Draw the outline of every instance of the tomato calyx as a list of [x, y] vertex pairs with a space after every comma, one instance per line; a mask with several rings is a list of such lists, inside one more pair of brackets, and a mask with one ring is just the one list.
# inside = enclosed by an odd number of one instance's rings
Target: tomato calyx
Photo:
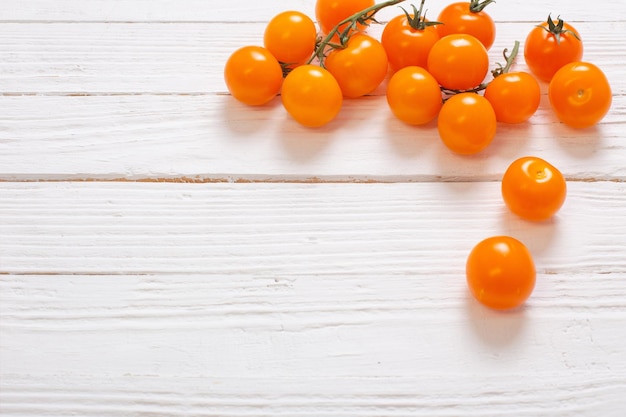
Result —
[[[503, 56], [505, 60], [506, 64], [503, 66], [499, 63], [496, 64], [497, 68], [491, 71], [494, 79], [501, 75], [509, 72], [519, 52], [520, 42], [516, 40], [513, 48], [509, 54], [508, 48], [503, 49]], [[465, 90], [460, 90], [448, 89], [442, 86], [441, 91], [445, 94], [449, 96], [464, 93], [478, 93], [486, 89], [490, 82], [485, 82], [471, 89]]]
[[558, 23], [554, 23], [552, 19], [550, 13], [546, 21], [547, 27], [543, 25], [536, 25], [554, 36], [556, 40], [557, 45], [560, 44], [560, 38], [562, 34], [569, 33], [575, 38], [580, 41], [580, 37], [573, 31], [564, 28], [565, 22], [558, 15], [557, 19]]
[[419, 11], [414, 4], [411, 4], [413, 11], [413, 15], [409, 14], [407, 10], [402, 7], [400, 7], [406, 15], [407, 22], [410, 27], [415, 30], [423, 31], [430, 26], [435, 26], [444, 23], [436, 21], [426, 21], [426, 11], [422, 11], [426, 0], [422, 0]]
[[482, 0], [484, 1], [476, 0], [471, 0], [469, 8], [472, 13], [478, 13], [482, 11], [487, 6], [492, 3], [495, 3], [495, 0]]
[[[324, 67], [324, 60], [327, 54], [326, 48], [330, 47], [332, 49], [341, 49], [345, 48], [352, 34], [357, 31], [360, 26], [369, 26], [370, 23], [379, 23], [375, 18], [375, 14], [382, 9], [402, 2], [405, 0], [389, 0], [384, 2], [371, 6], [352, 15], [338, 23], [317, 45], [312, 55], [306, 63], [308, 64], [312, 63], [314, 59], [318, 58], [320, 66]], [[332, 42], [333, 38], [337, 35], [339, 39], [339, 43]], [[341, 31], [339, 29], [346, 25]]]

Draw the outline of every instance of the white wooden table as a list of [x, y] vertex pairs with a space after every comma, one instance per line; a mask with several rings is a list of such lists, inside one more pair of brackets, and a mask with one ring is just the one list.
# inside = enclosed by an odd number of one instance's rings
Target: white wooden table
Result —
[[[550, 12], [576, 25], [585, 41], [585, 59], [601, 66], [615, 91], [612, 110], [597, 127], [577, 132], [558, 123], [549, 108], [545, 83], [539, 113], [523, 126], [499, 126], [495, 144], [475, 158], [453, 155], [439, 141], [434, 124], [413, 129], [392, 118], [381, 89], [371, 97], [347, 101], [337, 121], [317, 131], [300, 127], [287, 116], [278, 99], [263, 108], [247, 108], [228, 96], [222, 77], [223, 62], [236, 47], [261, 43], [265, 23], [277, 12], [294, 8], [313, 15], [314, 0], [245, 1], [241, 0], [2, 0], [0, 13], [0, 416], [246, 416], [377, 417], [422, 416], [625, 416], [626, 403], [626, 4], [621, 0], [593, 3], [563, 0], [498, 1], [487, 9], [499, 25], [496, 43], [489, 53], [495, 60]], [[468, 252], [481, 238], [504, 233], [523, 240], [533, 253], [538, 271], [536, 290], [524, 308], [508, 313], [491, 312], [473, 300], [466, 289], [464, 266]], [[569, 198], [554, 220], [536, 224], [517, 219], [504, 208], [499, 191], [500, 176], [511, 161], [522, 155], [538, 155], [557, 165], [568, 179]], [[435, 17], [446, 2], [429, 1], [429, 16]], [[399, 10], [381, 12], [383, 21]]]

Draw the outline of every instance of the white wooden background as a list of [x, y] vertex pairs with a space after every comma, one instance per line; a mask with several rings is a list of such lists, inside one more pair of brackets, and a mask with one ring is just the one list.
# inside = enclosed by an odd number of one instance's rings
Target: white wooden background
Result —
[[[602, 66], [615, 91], [612, 110], [597, 127], [577, 132], [558, 123], [548, 107], [545, 84], [539, 113], [523, 126], [499, 126], [495, 143], [475, 158], [452, 155], [439, 141], [434, 124], [423, 128], [409, 127], [392, 118], [380, 89], [371, 97], [347, 101], [338, 119], [321, 130], [304, 129], [288, 118], [278, 99], [263, 108], [246, 108], [227, 95], [221, 72], [228, 54], [241, 45], [260, 44], [265, 23], [280, 10], [297, 9], [313, 15], [314, 0], [243, 1], [239, 0], [1, 0], [0, 5], [0, 416], [281, 416], [306, 417], [493, 416], [626, 416], [626, 169], [626, 3], [619, 0], [590, 4], [581, 0], [499, 1], [487, 8], [497, 22], [498, 38], [490, 53], [494, 61], [550, 12], [575, 24], [586, 42], [584, 59]], [[506, 314], [487, 310], [471, 299], [465, 285], [464, 262], [472, 246], [484, 237], [504, 233], [524, 240], [534, 255], [538, 271], [536, 290], [524, 308]], [[567, 176], [570, 195], [555, 219], [539, 224], [522, 221], [506, 211], [499, 195], [500, 175], [513, 159], [531, 154], [550, 160]], [[434, 18], [447, 2], [429, 0], [429, 16]], [[396, 8], [381, 13], [382, 20], [400, 12]]]

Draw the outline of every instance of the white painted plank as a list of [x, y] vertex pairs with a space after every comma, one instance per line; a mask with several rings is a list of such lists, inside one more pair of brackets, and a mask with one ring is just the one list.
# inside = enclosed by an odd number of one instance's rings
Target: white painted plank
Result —
[[[5, 23], [0, 25], [0, 92], [7, 94], [33, 93], [44, 94], [87, 94], [120, 93], [132, 94], [147, 93], [171, 94], [227, 92], [223, 79], [223, 67], [230, 54], [243, 45], [262, 45], [264, 24], [212, 23], [208, 24], [86, 23], [25, 24]], [[586, 45], [584, 59], [595, 63], [603, 69], [614, 86], [614, 93], [619, 96], [625, 95], [626, 68], [620, 58], [623, 46], [617, 33], [624, 30], [625, 22], [610, 22], [600, 25], [596, 22], [580, 22], [577, 26]], [[493, 69], [502, 60], [502, 49], [512, 49], [515, 39], [523, 43], [534, 23], [525, 22], [503, 24], [490, 54]], [[378, 37], [383, 29], [380, 25], [371, 28], [371, 34]], [[521, 53], [516, 68], [522, 70], [526, 69]], [[384, 93], [382, 87], [376, 94]]]
[[[77, 415], [119, 416], [155, 414], [195, 416], [366, 416], [537, 415], [548, 409], [555, 416], [618, 416], [625, 405], [626, 373], [626, 255], [625, 189], [623, 182], [577, 183], [571, 183], [567, 202], [555, 221], [538, 224], [524, 222], [508, 214], [498, 199], [498, 183], [452, 184], [233, 184], [78, 183], [1, 184], [0, 217], [0, 359], [0, 403], [6, 416]], [[463, 269], [466, 254], [477, 240], [495, 233], [508, 233], [525, 241], [535, 256], [539, 274], [535, 292], [524, 309], [505, 314], [488, 311], [473, 301], [466, 290]]]
[[557, 417], [581, 416], [621, 417], [624, 406], [624, 379], [618, 374], [608, 376], [605, 372], [590, 373], [569, 371], [549, 376], [544, 372], [493, 377], [482, 373], [449, 375], [427, 374], [420, 370], [413, 377], [391, 377], [354, 378], [337, 376], [305, 377], [290, 375], [272, 379], [201, 376], [125, 376], [121, 378], [88, 376], [69, 378], [42, 377], [12, 378], [0, 381], [3, 396], [7, 401], [3, 411], [5, 416], [59, 416], [72, 415], [107, 417], [158, 415], [193, 417], [197, 416], [226, 417], [234, 416], [263, 417], [287, 416], [330, 417], [441, 417], [464, 416], [489, 417], [512, 416], [534, 417], [547, 414]]
[[186, 177], [190, 180], [206, 181], [271, 180], [391, 181], [452, 180], [498, 180], [508, 165], [517, 157], [532, 154], [548, 159], [572, 179], [626, 179], [624, 130], [626, 117], [624, 96], [616, 97], [612, 111], [596, 128], [579, 131], [558, 124], [544, 96], [541, 108], [529, 124], [518, 126], [499, 125], [495, 142], [484, 152], [474, 157], [464, 157], [453, 154], [441, 143], [434, 123], [424, 128], [410, 127], [401, 123], [391, 114], [383, 97], [373, 97], [347, 103], [336, 121], [320, 130], [303, 128], [289, 118], [278, 101], [264, 108], [247, 108], [228, 96], [218, 95], [184, 96], [141, 96], [124, 96], [52, 97], [48, 96], [0, 97], [0, 180], [79, 179], [172, 179]]
[[[243, 0], [213, 0], [209, 2], [204, 0], [127, 0], [123, 1], [97, 0], [82, 1], [78, 0], [5, 0], [9, 6], [3, 9], [2, 21], [132, 21], [136, 22], [173, 21], [232, 21], [237, 22], [266, 21], [279, 12], [293, 9], [302, 11], [314, 17], [315, 0], [276, 0], [260, 2], [251, 2]], [[581, 0], [552, 0], [548, 6], [544, 0], [528, 0], [523, 2], [500, 1], [489, 6], [487, 10], [498, 21], [538, 21], [543, 19], [550, 13], [563, 16], [572, 21], [592, 21], [623, 20], [626, 8], [622, 0], [604, 0], [601, 7], [589, 7], [589, 4]], [[440, 2], [428, 0], [429, 16], [434, 17], [448, 2]], [[397, 13], [397, 9], [391, 8], [389, 13], [382, 13], [381, 18]]]
[[568, 199], [560, 214], [552, 221], [536, 224], [520, 220], [508, 212], [501, 200], [498, 182], [472, 183], [364, 184], [254, 184], [66, 183], [1, 183], [0, 222], [3, 239], [0, 243], [1, 271], [5, 273], [104, 274], [129, 273], [259, 274], [263, 276], [300, 275], [404, 275], [461, 274], [466, 256], [473, 244], [490, 234], [510, 234], [526, 242], [535, 254], [539, 270], [547, 274], [615, 273], [617, 278], [626, 272], [626, 239], [625, 184], [616, 182], [570, 182]]

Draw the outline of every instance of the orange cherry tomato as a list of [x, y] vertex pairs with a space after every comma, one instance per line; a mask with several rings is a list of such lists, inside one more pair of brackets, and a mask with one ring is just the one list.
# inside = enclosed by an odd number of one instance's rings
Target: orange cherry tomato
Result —
[[430, 25], [428, 21], [422, 20], [419, 11], [411, 15], [407, 14], [403, 15], [399, 15], [391, 19], [385, 26], [382, 33], [381, 40], [387, 54], [390, 66], [395, 71], [408, 66], [417, 66], [426, 68], [428, 55], [432, 47], [440, 38], [439, 33], [436, 26]]
[[472, 295], [482, 304], [493, 309], [503, 310], [515, 308], [523, 304], [530, 296], [534, 290], [536, 279], [536, 270], [531, 253], [523, 243], [511, 236], [493, 236], [481, 241], [471, 250], [466, 263], [466, 275], [468, 286]]
[[299, 123], [308, 127], [321, 127], [334, 119], [341, 109], [343, 97], [339, 85], [330, 72], [316, 65], [309, 64], [296, 67], [290, 72], [284, 80], [281, 97], [283, 105], [289, 114]]
[[482, 83], [489, 69], [489, 59], [487, 51], [480, 41], [471, 35], [463, 34], [453, 34], [441, 38], [435, 43], [430, 51], [427, 61], [427, 67], [430, 72], [444, 88], [452, 90], [467, 90], [476, 87]]
[[350, 37], [344, 49], [335, 49], [329, 53], [324, 62], [325, 67], [337, 80], [345, 97], [354, 98], [362, 96], [373, 91], [386, 77], [388, 70], [388, 60], [383, 46], [379, 41], [363, 33], [359, 33]]
[[492, 141], [496, 132], [496, 118], [495, 113], [489, 101], [482, 96], [472, 93], [462, 93], [450, 97], [443, 105], [439, 113], [438, 122], [438, 132], [443, 143], [451, 150], [460, 154], [475, 154], [486, 148]]
[[555, 214], [562, 206], [566, 198], [567, 191], [566, 182], [560, 171], [548, 162], [540, 158], [530, 156], [520, 158], [511, 163], [502, 178], [501, 189], [503, 199], [508, 208], [517, 215], [527, 220], [538, 221], [546, 220]]
[[462, 33], [471, 35], [477, 38], [484, 46], [487, 50], [491, 47], [495, 40], [496, 28], [494, 21], [489, 14], [483, 11], [484, 7], [493, 1], [488, 0], [481, 2], [477, 0], [453, 3], [443, 8], [436, 20], [443, 23], [437, 27], [441, 37], [449, 35]]
[[531, 30], [526, 39], [524, 49], [524, 55], [526, 63], [533, 74], [538, 78], [543, 81], [549, 82], [553, 75], [563, 66], [568, 63], [581, 60], [583, 53], [583, 45], [579, 32], [572, 26], [559, 19], [555, 24], [549, 15], [546, 22], [542, 23]]
[[416, 66], [409, 66], [401, 69], [392, 76], [387, 86], [386, 95], [389, 107], [395, 116], [402, 121], [408, 124], [415, 125], [420, 125], [425, 124], [433, 120], [438, 114], [442, 106], [442, 95], [437, 81], [423, 68]]
[[316, 44], [317, 30], [313, 21], [306, 15], [297, 11], [285, 11], [272, 18], [266, 27], [264, 34], [264, 45], [275, 57], [280, 62], [287, 64], [302, 64], [313, 54]]
[[[317, 21], [323, 33], [327, 34], [343, 20], [367, 8], [374, 6], [375, 2], [374, 0], [317, 0], [315, 11]], [[359, 25], [358, 29], [364, 29], [364, 25]], [[341, 26], [340, 31], [345, 28], [345, 26]]]
[[484, 96], [491, 103], [496, 115], [496, 119], [500, 122], [509, 123], [521, 123], [527, 120], [535, 113], [539, 106], [541, 97], [541, 92], [539, 84], [535, 78], [530, 74], [525, 72], [513, 72], [502, 74], [493, 79], [488, 85], [484, 92]]
[[560, 120], [571, 127], [584, 128], [592, 126], [601, 120], [610, 109], [612, 101], [612, 93], [610, 85], [604, 73], [595, 65], [585, 62], [575, 62], [566, 65], [557, 71], [550, 83], [548, 93], [552, 109]]
[[267, 49], [257, 46], [245, 46], [233, 52], [225, 64], [224, 75], [226, 86], [234, 98], [248, 105], [261, 105], [270, 101], [280, 90], [283, 79], [282, 69], [278, 61]]

